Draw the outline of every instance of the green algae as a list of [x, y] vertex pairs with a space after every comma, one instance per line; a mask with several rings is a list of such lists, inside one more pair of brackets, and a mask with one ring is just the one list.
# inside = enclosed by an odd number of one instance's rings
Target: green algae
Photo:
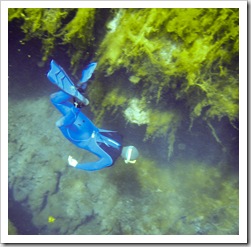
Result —
[[68, 45], [67, 53], [71, 60], [71, 64], [73, 71], [78, 70], [79, 62], [89, 57], [88, 51], [93, 41], [93, 29], [95, 13], [95, 9], [66, 9], [52, 8], [48, 9], [44, 8], [28, 8], [24, 9], [9, 9], [9, 21], [16, 19], [21, 19], [24, 23], [20, 26], [25, 35], [24, 42], [34, 38], [41, 40], [42, 44], [42, 50], [43, 56], [41, 60], [46, 61], [57, 46]]
[[[126, 67], [129, 79], [131, 74], [137, 79], [136, 83], [132, 79], [131, 84], [137, 84], [143, 88], [137, 93], [146, 99], [150, 99], [153, 104], [162, 106], [162, 113], [165, 114], [165, 109], [172, 100], [184, 100], [189, 110], [191, 125], [193, 120], [202, 117], [207, 123], [211, 119], [227, 117], [231, 123], [238, 118], [238, 41], [238, 9], [130, 9], [118, 11], [115, 17], [119, 16], [118, 25], [112, 32], [108, 32], [100, 46], [98, 53], [99, 66], [109, 76]], [[151, 131], [156, 128], [154, 120], [146, 126], [151, 134], [155, 132]], [[161, 121], [162, 125], [158, 123], [158, 128], [164, 129], [168, 121]], [[174, 111], [179, 115], [179, 109], [174, 106]], [[176, 121], [176, 126], [179, 127], [179, 121]], [[159, 133], [157, 133], [152, 137], [157, 137]]]
[[[144, 88], [142, 93], [148, 97], [156, 90], [155, 98], [157, 103], [164, 103], [161, 97], [161, 90], [171, 91], [172, 89], [170, 77], [177, 82], [182, 80], [182, 84], [179, 90], [172, 90], [177, 98], [185, 98], [191, 109], [191, 116], [199, 117], [202, 109], [206, 106], [210, 106], [207, 116], [210, 118], [228, 116], [230, 120], [238, 117], [238, 72], [238, 67], [234, 63], [238, 53], [238, 9], [143, 9], [129, 10], [122, 10], [122, 15], [120, 18], [119, 27], [113, 32], [107, 34], [100, 47], [99, 54], [99, 62], [100, 66], [105, 68], [108, 75], [113, 73], [120, 68], [124, 67], [135, 76], [139, 78], [145, 82], [151, 90]], [[195, 90], [199, 90], [199, 93], [207, 97], [204, 100], [199, 98], [190, 100], [193, 96]]]
[[[207, 123], [215, 119], [221, 120], [223, 117], [227, 117], [231, 123], [238, 119], [238, 102], [239, 98], [238, 87], [239, 13], [238, 9], [221, 8], [156, 9], [110, 9], [108, 16], [108, 21], [97, 27], [101, 30], [106, 30], [100, 38], [96, 29], [103, 12], [98, 9], [9, 9], [9, 22], [19, 18], [24, 22], [21, 26], [27, 40], [34, 38], [42, 39], [43, 61], [47, 60], [52, 51], [60, 45], [64, 45], [71, 62], [71, 66], [73, 74], [83, 66], [80, 66], [91, 58], [98, 61], [98, 67], [95, 72], [96, 78], [93, 84], [89, 88], [89, 94], [92, 101], [91, 108], [98, 123], [100, 123], [108, 111], [111, 115], [125, 110], [133, 97], [141, 98], [150, 105], [150, 120], [147, 124], [145, 140], [162, 136], [166, 136], [170, 139], [169, 156], [171, 156], [176, 132], [185, 115], [190, 115], [190, 130], [195, 120], [201, 118]], [[179, 102], [185, 103], [186, 114], [181, 114], [184, 109]], [[96, 52], [92, 53], [95, 46]]]
[[163, 111], [151, 110], [149, 116], [149, 123], [147, 126], [145, 137], [145, 140], [150, 139], [152, 140], [159, 137], [160, 138], [166, 138], [167, 141], [168, 139], [168, 147], [167, 154], [168, 160], [170, 159], [173, 153], [176, 132], [179, 126], [181, 117], [175, 112], [166, 110], [167, 111]]

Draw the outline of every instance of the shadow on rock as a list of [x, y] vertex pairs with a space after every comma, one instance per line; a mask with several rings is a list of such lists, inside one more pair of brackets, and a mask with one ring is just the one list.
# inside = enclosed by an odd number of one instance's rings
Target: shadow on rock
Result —
[[12, 193], [12, 192], [9, 188], [8, 195], [9, 208], [8, 215], [9, 219], [10, 219], [17, 229], [19, 235], [37, 235], [39, 234], [39, 230], [32, 224], [32, 214], [28, 212], [29, 211], [25, 208], [19, 203], [14, 200]]
[[109, 178], [110, 182], [114, 184], [118, 190], [118, 194], [122, 196], [137, 197], [139, 197], [141, 192], [141, 187], [139, 183], [137, 171], [130, 165], [120, 164], [116, 164], [116, 168], [114, 167], [112, 172], [109, 174]]

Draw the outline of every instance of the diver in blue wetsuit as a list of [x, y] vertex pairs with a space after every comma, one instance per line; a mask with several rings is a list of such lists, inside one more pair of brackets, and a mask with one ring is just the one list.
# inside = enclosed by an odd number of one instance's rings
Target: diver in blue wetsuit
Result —
[[122, 137], [115, 131], [105, 130], [97, 128], [81, 111], [80, 108], [89, 104], [89, 100], [82, 95], [87, 86], [87, 82], [91, 77], [96, 67], [97, 63], [91, 63], [83, 70], [80, 82], [75, 86], [66, 73], [53, 59], [51, 62], [51, 68], [47, 75], [48, 79], [62, 90], [51, 95], [51, 101], [53, 104], [63, 115], [56, 123], [56, 125], [67, 139], [77, 146], [91, 152], [100, 158], [98, 161], [81, 164], [71, 156], [68, 157], [68, 164], [79, 169], [91, 171], [101, 169], [112, 165], [121, 153], [126, 163], [135, 163], [138, 156], [138, 150], [133, 146], [122, 147]]

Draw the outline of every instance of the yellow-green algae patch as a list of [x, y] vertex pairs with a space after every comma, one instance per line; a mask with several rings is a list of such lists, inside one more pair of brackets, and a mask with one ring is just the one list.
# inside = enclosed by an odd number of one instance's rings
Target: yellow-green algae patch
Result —
[[[239, 10], [232, 8], [194, 8], [123, 9], [110, 9], [107, 20], [100, 23], [103, 13], [100, 9], [56, 9], [9, 9], [9, 21], [16, 19], [22, 19], [21, 27], [25, 35], [25, 40], [36, 38], [41, 39], [43, 54], [42, 60], [46, 60], [51, 52], [60, 45], [64, 45], [70, 60], [73, 74], [91, 59], [98, 62], [98, 66], [95, 72], [96, 80], [89, 86], [90, 106], [99, 124], [107, 113], [112, 115], [119, 112], [130, 122], [129, 118], [123, 113], [130, 105], [131, 99], [136, 98], [141, 99], [149, 105], [149, 121], [145, 121], [147, 128], [145, 139], [169, 135], [170, 143], [175, 143], [175, 133], [186, 116], [191, 120], [190, 128], [196, 119], [201, 118], [207, 123], [216, 119], [220, 120], [224, 117], [228, 118], [232, 125], [238, 118], [238, 106], [239, 94], [238, 90], [239, 14]], [[90, 55], [89, 50], [95, 48], [96, 52]], [[173, 153], [170, 145], [168, 157]], [[158, 115], [160, 117], [159, 121], [155, 122]]]

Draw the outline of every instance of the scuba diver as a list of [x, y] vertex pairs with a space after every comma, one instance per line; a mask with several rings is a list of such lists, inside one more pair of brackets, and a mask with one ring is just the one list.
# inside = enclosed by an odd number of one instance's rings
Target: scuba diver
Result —
[[64, 115], [56, 122], [56, 126], [60, 129], [64, 136], [71, 142], [78, 147], [86, 150], [98, 156], [99, 160], [94, 162], [80, 163], [71, 156], [68, 156], [68, 164], [78, 169], [90, 171], [98, 170], [113, 165], [116, 159], [121, 155], [125, 162], [126, 163], [135, 163], [139, 154], [137, 149], [133, 146], [122, 147], [122, 136], [115, 131], [100, 129], [95, 126], [92, 122], [81, 110], [81, 108], [88, 105], [89, 101], [83, 94], [87, 86], [87, 82], [91, 77], [98, 63], [90, 63], [82, 72], [82, 77], [76, 85], [76, 87], [64, 70], [53, 59], [50, 63], [51, 67], [47, 75], [48, 79], [54, 84], [58, 86], [61, 90], [51, 95], [51, 101], [56, 108]]

